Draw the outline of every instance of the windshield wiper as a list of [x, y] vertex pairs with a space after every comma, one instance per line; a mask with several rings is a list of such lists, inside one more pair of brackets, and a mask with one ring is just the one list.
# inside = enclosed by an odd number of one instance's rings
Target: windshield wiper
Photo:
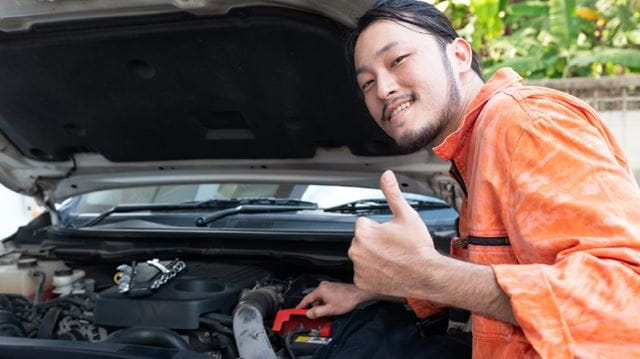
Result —
[[222, 208], [224, 209], [207, 217], [198, 217], [196, 220], [196, 225], [203, 226], [222, 217], [237, 213], [261, 213], [313, 209], [317, 209], [316, 203], [284, 198], [286, 199], [274, 198], [234, 198], [230, 199], [215, 199], [200, 201], [196, 201], [173, 204], [154, 204], [132, 205], [118, 205], [110, 208], [102, 212], [96, 217], [82, 224], [71, 228], [80, 228], [93, 226], [101, 222], [113, 213], [123, 213], [145, 211], [172, 211], [189, 210], [205, 208]]
[[203, 227], [208, 225], [208, 224], [228, 216], [240, 213], [260, 213], [283, 212], [305, 210], [315, 210], [319, 208], [316, 203], [286, 198], [241, 198], [237, 206], [216, 212], [206, 217], [198, 217], [195, 222], [196, 226]]
[[[386, 199], [364, 199], [351, 202], [336, 206], [323, 209], [326, 212], [355, 213], [361, 212], [368, 213], [380, 210], [388, 210], [389, 208]], [[409, 205], [413, 208], [417, 210], [449, 208], [447, 204], [433, 201], [410, 199], [406, 199]]]
[[189, 209], [194, 209], [212, 206], [226, 206], [226, 207], [235, 205], [235, 203], [228, 203], [224, 200], [225, 203], [217, 202], [218, 200], [215, 201], [208, 201], [176, 204], [155, 204], [133, 205], [116, 205], [100, 213], [94, 218], [82, 224], [76, 226], [68, 225], [72, 228], [80, 228], [93, 226], [101, 222], [113, 213], [123, 213], [145, 211], [149, 210], [156, 211], [175, 211]]

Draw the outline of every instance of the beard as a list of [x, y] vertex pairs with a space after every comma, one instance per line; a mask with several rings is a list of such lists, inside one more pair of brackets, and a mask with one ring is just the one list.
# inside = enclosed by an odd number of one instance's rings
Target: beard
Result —
[[[440, 135], [447, 125], [453, 120], [454, 112], [460, 104], [460, 92], [454, 81], [453, 72], [450, 61], [443, 52], [442, 60], [446, 74], [449, 99], [432, 121], [425, 123], [423, 127], [405, 134], [396, 143], [404, 150], [410, 152], [414, 152], [427, 146], [435, 140]], [[413, 95], [414, 99], [418, 99], [414, 93]]]

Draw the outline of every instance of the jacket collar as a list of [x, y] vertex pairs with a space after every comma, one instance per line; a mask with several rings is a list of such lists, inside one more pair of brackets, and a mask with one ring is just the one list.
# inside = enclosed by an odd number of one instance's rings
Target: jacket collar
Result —
[[434, 153], [444, 161], [449, 161], [456, 156], [471, 133], [477, 118], [484, 106], [493, 95], [504, 89], [522, 83], [522, 78], [515, 71], [510, 68], [503, 68], [499, 70], [485, 83], [469, 106], [458, 129], [445, 138], [441, 144], [433, 148]]

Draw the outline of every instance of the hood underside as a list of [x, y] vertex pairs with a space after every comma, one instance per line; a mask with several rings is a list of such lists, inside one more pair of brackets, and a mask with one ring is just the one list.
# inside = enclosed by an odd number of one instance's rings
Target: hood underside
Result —
[[[199, 16], [184, 12], [139, 16], [43, 23], [34, 25], [27, 31], [0, 33], [0, 181], [11, 189], [52, 201], [99, 189], [167, 182], [193, 182], [193, 172], [202, 174], [201, 180], [233, 180], [233, 172], [246, 181], [296, 181], [353, 183], [363, 185], [363, 173], [374, 179], [380, 169], [393, 168], [418, 182], [443, 169], [427, 151], [406, 156], [370, 119], [360, 99], [344, 53], [344, 40], [349, 28], [334, 19], [305, 11], [273, 7], [231, 8], [226, 14]], [[356, 173], [350, 181], [339, 171]], [[422, 187], [414, 192], [432, 192]]]

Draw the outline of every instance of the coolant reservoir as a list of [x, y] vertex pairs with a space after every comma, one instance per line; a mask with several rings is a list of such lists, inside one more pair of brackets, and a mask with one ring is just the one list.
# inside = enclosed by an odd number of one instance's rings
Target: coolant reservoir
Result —
[[11, 294], [19, 294], [31, 298], [35, 295], [38, 277], [33, 274], [40, 271], [46, 275], [43, 287], [41, 292], [45, 292], [51, 288], [54, 272], [58, 270], [68, 269], [63, 261], [56, 260], [52, 261], [51, 260], [41, 261], [31, 258], [19, 259], [17, 263], [0, 265], [0, 293]]
[[76, 270], [67, 269], [63, 270], [59, 270], [55, 271], [53, 281], [53, 287], [54, 285], [53, 294], [64, 295], [71, 294], [74, 289], [74, 284], [84, 277], [85, 273], [83, 270]]

